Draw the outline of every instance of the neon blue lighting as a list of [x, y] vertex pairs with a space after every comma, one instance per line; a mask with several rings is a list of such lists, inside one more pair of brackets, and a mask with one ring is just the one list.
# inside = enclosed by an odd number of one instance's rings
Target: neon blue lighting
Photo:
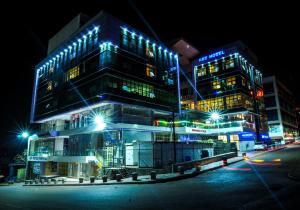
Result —
[[162, 47], [160, 46], [158, 48], [160, 51]]
[[149, 40], [146, 40], [147, 45], [149, 42]]
[[166, 53], [169, 51], [166, 49], [163, 51]]
[[65, 49], [63, 50], [66, 52], [69, 50]]
[[132, 37], [134, 37], [136, 35], [135, 32], [132, 32]]
[[172, 52], [170, 52], [169, 55], [172, 56]]
[[99, 28], [100, 27], [95, 26], [97, 27], [94, 27], [94, 30], [97, 32]]
[[83, 41], [80, 39], [76, 40], [80, 43]]
[[72, 47], [70, 46], [67, 47], [70, 49], [72, 49]]
[[154, 43], [152, 45], [154, 48], [156, 44]]
[[177, 53], [175, 56], [174, 54], [174, 58], [178, 58], [178, 57]]
[[143, 40], [143, 36], [139, 36], [140, 41], [142, 38]]
[[88, 34], [91, 35], [92, 35], [92, 31], [89, 31]]
[[46, 64], [47, 65], [49, 65], [48, 61]]
[[123, 28], [124, 33], [127, 32], [127, 28]]
[[56, 55], [57, 58], [59, 58], [59, 55]]
[[52, 63], [52, 60], [48, 61], [51, 63]]
[[60, 52], [61, 55], [63, 55], [63, 52]]
[[88, 37], [85, 35], [83, 35], [83, 39], [86, 39]]
[[77, 45], [74, 41], [73, 45], [76, 46]]
[[220, 56], [225, 55], [225, 52], [223, 50], [219, 50], [221, 51], [218, 51], [209, 55], [205, 56], [204, 56], [200, 58], [199, 59], [198, 61], [200, 62], [205, 61], [209, 59], [220, 57]]

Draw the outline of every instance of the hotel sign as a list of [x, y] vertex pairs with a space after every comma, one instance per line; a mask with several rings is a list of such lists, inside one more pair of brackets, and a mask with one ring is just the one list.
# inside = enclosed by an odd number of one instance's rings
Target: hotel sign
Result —
[[36, 156], [28, 156], [27, 160], [30, 161], [40, 161], [38, 162], [43, 161], [48, 161], [48, 157]]
[[197, 61], [201, 62], [205, 61], [219, 57], [226, 54], [225, 53], [223, 50], [221, 50], [216, 52], [215, 52], [206, 56], [204, 56], [198, 59], [200, 60]]

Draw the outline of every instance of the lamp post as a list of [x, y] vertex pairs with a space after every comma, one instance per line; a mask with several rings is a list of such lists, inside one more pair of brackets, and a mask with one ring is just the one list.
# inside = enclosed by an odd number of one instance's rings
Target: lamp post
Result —
[[215, 111], [210, 114], [210, 118], [217, 123], [218, 131], [218, 137], [220, 133], [219, 130], [219, 121], [221, 117], [219, 113]]
[[25, 179], [29, 178], [28, 177], [28, 163], [29, 165], [28, 161], [29, 151], [30, 139], [31, 139], [29, 135], [30, 135], [29, 132], [25, 131], [24, 131], [20, 134], [16, 136], [20, 139], [27, 140], [27, 147], [26, 158], [26, 162], [25, 175]]

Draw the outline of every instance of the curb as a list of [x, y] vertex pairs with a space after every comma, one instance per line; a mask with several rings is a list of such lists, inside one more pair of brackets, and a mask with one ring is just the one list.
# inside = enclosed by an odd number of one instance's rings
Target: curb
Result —
[[[203, 173], [224, 167], [222, 165], [211, 168], [203, 170], [198, 172], [196, 171], [195, 171], [191, 173], [180, 175], [168, 178], [163, 178], [154, 180], [144, 181], [139, 182], [139, 181], [120, 182], [106, 183], [87, 183], [81, 184], [77, 183], [71, 184], [39, 184], [25, 185], [25, 184], [22, 186], [87, 186], [106, 185], [120, 185], [131, 184], [149, 184], [164, 183], [168, 182], [181, 180], [189, 178], [195, 177]], [[228, 163], [228, 165], [244, 160], [242, 157], [241, 159], [233, 161]]]
[[[144, 181], [139, 182], [139, 181], [120, 182], [104, 183], [85, 183], [81, 184], [77, 183], [69, 184], [37, 184], [27, 185], [23, 184], [23, 186], [70, 186], [87, 186], [106, 185], [116, 185], [135, 184], [149, 184], [164, 183], [168, 182], [181, 180], [198, 176], [199, 175], [206, 172], [221, 168], [224, 166], [220, 165], [215, 167], [214, 167], [197, 172], [197, 171], [192, 172], [192, 173], [180, 175], [168, 178], [163, 178], [154, 180]], [[268, 152], [271, 152], [283, 149], [286, 147], [282, 147], [284, 148], [280, 148], [270, 151], [266, 151], [253, 156], [251, 157], [260, 156], [258, 155], [264, 154]], [[241, 156], [241, 159], [236, 160], [231, 162], [228, 162], [228, 165], [244, 160]]]

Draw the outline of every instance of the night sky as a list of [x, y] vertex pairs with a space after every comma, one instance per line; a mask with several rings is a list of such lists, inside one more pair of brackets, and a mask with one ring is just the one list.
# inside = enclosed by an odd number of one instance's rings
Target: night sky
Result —
[[[295, 4], [284, 1], [278, 4], [276, 0], [268, 4], [251, 1], [242, 4], [241, 1], [224, 1], [220, 3], [214, 1], [210, 4], [195, 0], [169, 1], [151, 1], [133, 0], [134, 4], [147, 20], [161, 40], [167, 43], [171, 40], [182, 37], [202, 52], [237, 40], [243, 41], [258, 57], [260, 66], [265, 75], [276, 74], [293, 92], [299, 102], [300, 96], [297, 87], [299, 72], [298, 62], [296, 57], [299, 53], [299, 23]], [[2, 114], [0, 148], [19, 148], [26, 145], [15, 138], [15, 134], [18, 130], [18, 125], [23, 127], [29, 124], [30, 107], [31, 103], [34, 66], [46, 56], [47, 41], [75, 16], [80, 12], [84, 13], [92, 17], [101, 10], [105, 10], [132, 26], [150, 35], [151, 33], [127, 0], [120, 1], [112, 0], [64, 1], [53, 0], [49, 1], [19, 1], [23, 3], [11, 1], [7, 7], [2, 7], [2, 33], [2, 41], [5, 51], [2, 57], [4, 64], [1, 69], [1, 106]]]

